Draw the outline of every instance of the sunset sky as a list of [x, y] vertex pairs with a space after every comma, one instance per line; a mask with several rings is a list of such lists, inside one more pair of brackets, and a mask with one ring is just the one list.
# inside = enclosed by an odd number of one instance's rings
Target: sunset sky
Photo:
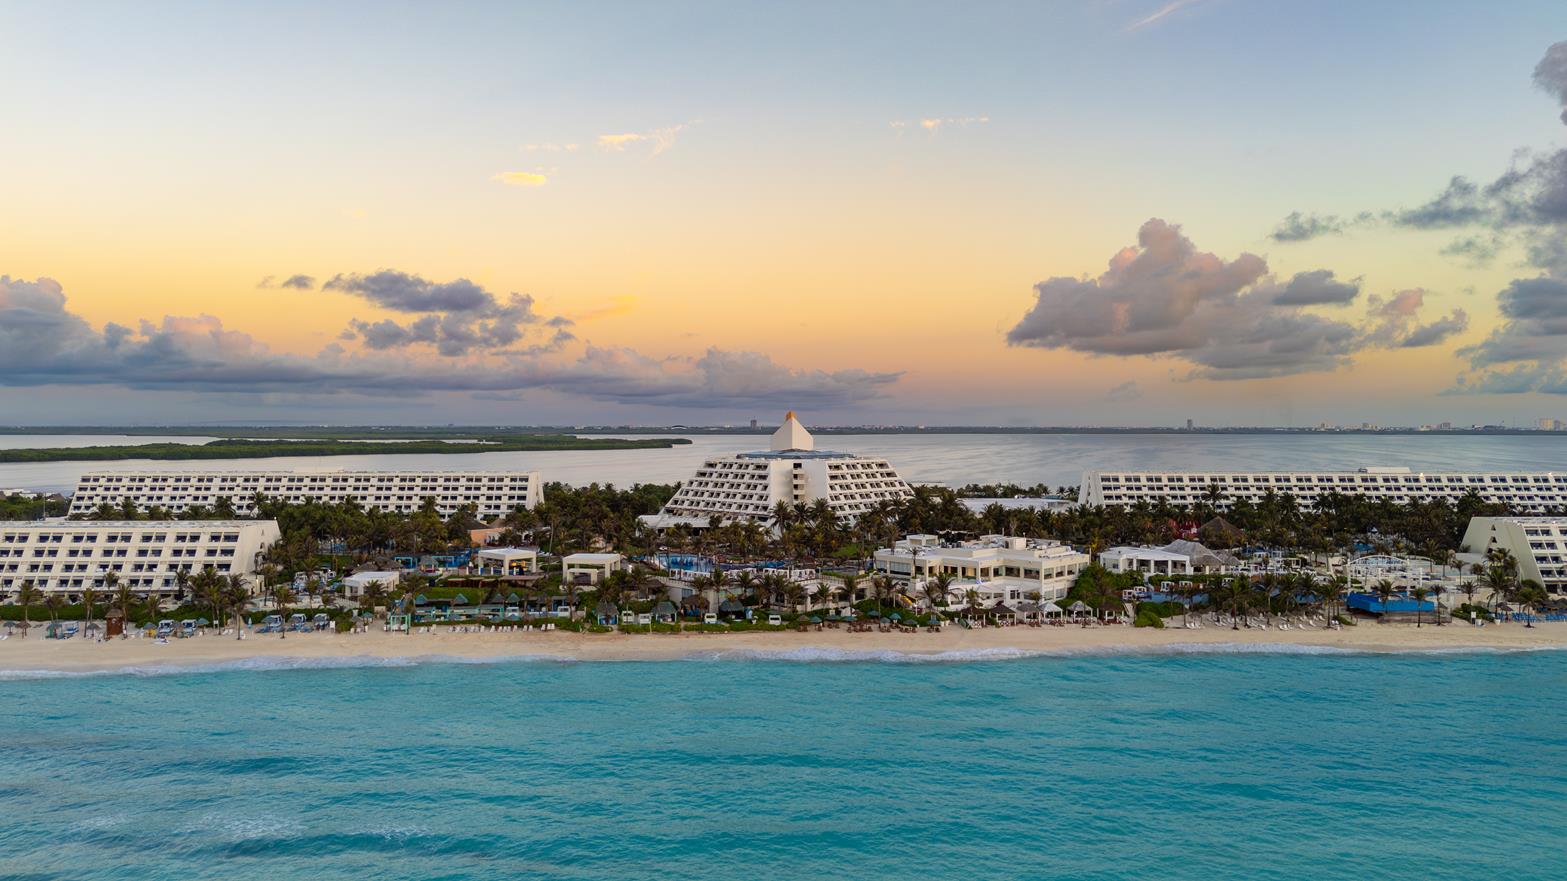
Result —
[[0, 424], [265, 422], [582, 424], [771, 422], [792, 407], [809, 423], [1080, 425], [1516, 422], [1567, 416], [1567, 11], [1561, 0], [1415, 4], [1246, 0], [1079, 0], [1055, 3], [62, 4], [0, 3]]

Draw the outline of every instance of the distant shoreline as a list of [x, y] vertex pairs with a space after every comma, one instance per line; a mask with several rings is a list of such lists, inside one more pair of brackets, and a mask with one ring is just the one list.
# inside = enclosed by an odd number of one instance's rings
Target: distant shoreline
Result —
[[428, 438], [408, 441], [298, 440], [218, 440], [203, 444], [160, 443], [137, 445], [0, 449], [0, 463], [21, 463], [144, 460], [165, 461], [196, 461], [265, 458], [416, 454], [423, 455], [446, 455], [541, 451], [663, 449], [691, 442], [684, 438], [621, 439], [615, 438], [580, 438], [568, 435], [518, 435], [467, 443]]
[[[0, 436], [74, 435], [175, 436], [185, 435], [235, 439], [249, 438], [321, 440], [456, 440], [478, 438], [499, 439], [546, 436], [619, 435], [767, 436], [776, 426], [542, 426], [237, 426], [170, 425], [166, 426], [0, 426]], [[812, 426], [813, 435], [951, 435], [955, 434], [1038, 435], [1200, 435], [1401, 436], [1405, 435], [1473, 437], [1502, 436], [1567, 437], [1567, 431], [1501, 427], [1449, 429], [1403, 427], [1375, 428], [1246, 427], [1074, 426], [1016, 427], [1006, 426]]]
[[1249, 653], [1306, 655], [1354, 653], [1429, 654], [1499, 651], [1567, 650], [1567, 625], [1425, 626], [1364, 624], [1339, 630], [1233, 630], [1208, 622], [1201, 630], [1110, 627], [1017, 627], [968, 630], [952, 626], [939, 633], [850, 633], [843, 630], [760, 632], [724, 634], [581, 634], [565, 632], [419, 633], [297, 634], [283, 638], [255, 635], [242, 641], [218, 633], [160, 644], [148, 637], [103, 642], [12, 637], [0, 642], [0, 678], [161, 670], [226, 668], [245, 669], [372, 665], [378, 662], [447, 660], [477, 662], [536, 659], [568, 661], [652, 661], [702, 659], [767, 659], [813, 661], [984, 661], [1022, 657], [1127, 654], [1167, 655]]

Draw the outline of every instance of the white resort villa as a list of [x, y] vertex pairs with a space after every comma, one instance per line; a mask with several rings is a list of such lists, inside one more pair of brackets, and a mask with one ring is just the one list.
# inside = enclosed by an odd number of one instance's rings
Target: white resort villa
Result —
[[177, 572], [195, 573], [210, 565], [222, 575], [241, 575], [254, 580], [262, 553], [281, 536], [275, 520], [165, 521], [52, 521], [0, 523], [0, 597], [14, 597], [24, 580], [30, 580], [39, 591], [63, 593], [76, 598], [84, 588], [104, 589], [106, 573], [114, 572], [119, 583], [142, 593], [173, 594], [177, 588]]
[[1269, 492], [1292, 495], [1302, 507], [1310, 507], [1318, 496], [1334, 492], [1402, 503], [1440, 499], [1453, 502], [1472, 490], [1488, 501], [1506, 503], [1515, 510], [1542, 513], [1567, 506], [1567, 473], [1537, 472], [1415, 472], [1405, 467], [1364, 467], [1354, 471], [1283, 471], [1261, 472], [1214, 471], [1188, 472], [1086, 471], [1078, 494], [1081, 505], [1130, 505], [1139, 501], [1154, 502], [1161, 499], [1183, 506], [1209, 500], [1211, 486], [1221, 493], [1214, 507], [1224, 511], [1240, 499], [1256, 503]]
[[225, 498], [237, 516], [249, 515], [257, 494], [294, 505], [312, 501], [337, 505], [353, 498], [364, 509], [396, 513], [418, 512], [427, 498], [434, 498], [441, 517], [448, 517], [466, 505], [477, 505], [477, 516], [485, 518], [506, 514], [520, 506], [531, 509], [541, 500], [542, 488], [539, 472], [482, 472], [434, 471], [233, 472], [206, 470], [202, 471], [98, 472], [83, 474], [72, 497], [69, 515], [88, 516], [103, 504], [119, 507], [128, 499], [142, 512], [158, 506], [177, 515], [195, 506], [212, 508]]
[[943, 544], [937, 536], [915, 534], [895, 543], [894, 547], [877, 550], [872, 561], [875, 570], [907, 584], [917, 591], [929, 580], [944, 572], [956, 578], [949, 587], [953, 594], [948, 603], [960, 603], [965, 593], [974, 589], [980, 596], [980, 605], [991, 606], [1003, 602], [1017, 602], [1032, 599], [1036, 593], [1041, 601], [1064, 598], [1078, 575], [1090, 562], [1089, 556], [1057, 541], [987, 534], [977, 540]]
[[653, 528], [666, 528], [682, 524], [697, 528], [706, 527], [715, 516], [722, 522], [753, 520], [771, 526], [777, 503], [810, 504], [823, 498], [840, 518], [852, 519], [883, 501], [913, 497], [913, 492], [886, 460], [862, 457], [850, 453], [816, 450], [813, 437], [790, 411], [772, 437], [770, 449], [706, 461], [657, 514], [641, 517], [643, 524]]
[[1139, 572], [1147, 576], [1175, 576], [1229, 572], [1241, 565], [1241, 561], [1227, 552], [1214, 552], [1199, 543], [1187, 540], [1177, 540], [1161, 547], [1144, 547], [1118, 546], [1099, 553], [1099, 562], [1106, 569], [1114, 573]]

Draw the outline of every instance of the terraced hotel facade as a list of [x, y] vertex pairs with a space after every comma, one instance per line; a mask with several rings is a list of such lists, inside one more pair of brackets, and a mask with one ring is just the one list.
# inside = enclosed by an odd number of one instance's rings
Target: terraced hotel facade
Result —
[[771, 525], [777, 503], [809, 505], [824, 499], [839, 517], [851, 520], [885, 501], [912, 498], [913, 492], [888, 461], [841, 452], [815, 450], [813, 438], [791, 411], [772, 437], [770, 449], [707, 460], [658, 514], [642, 517], [644, 524], [658, 529], [681, 524], [703, 528], [715, 517], [723, 521], [753, 520]]
[[508, 513], [520, 506], [532, 509], [543, 496], [539, 472], [422, 471], [240, 472], [208, 471], [94, 472], [82, 475], [71, 500], [69, 515], [88, 516], [104, 504], [120, 508], [128, 498], [142, 513], [155, 506], [177, 514], [194, 507], [214, 508], [225, 498], [237, 516], [252, 514], [256, 495], [293, 504], [315, 502], [339, 504], [352, 499], [365, 509], [405, 514], [420, 510], [426, 498], [434, 498], [441, 517], [449, 516], [468, 504], [476, 505], [478, 516], [486, 518]]
[[1222, 492], [1214, 506], [1223, 511], [1241, 499], [1258, 503], [1267, 493], [1290, 494], [1302, 507], [1310, 507], [1318, 496], [1334, 492], [1402, 503], [1440, 499], [1453, 502], [1472, 491], [1488, 501], [1504, 503], [1521, 513], [1543, 514], [1567, 509], [1567, 473], [1545, 472], [1418, 472], [1402, 467], [1367, 467], [1351, 471], [1194, 471], [1190, 472], [1086, 471], [1078, 494], [1081, 505], [1124, 505], [1161, 500], [1186, 505], [1209, 500], [1211, 486]]
[[179, 572], [193, 573], [210, 566], [222, 575], [241, 575], [254, 580], [262, 553], [280, 537], [279, 525], [271, 520], [157, 521], [49, 521], [0, 523], [0, 598], [13, 598], [25, 580], [43, 592], [63, 593], [74, 600], [87, 587], [101, 590], [106, 587], [105, 576], [113, 571], [118, 582], [140, 593], [175, 594]]

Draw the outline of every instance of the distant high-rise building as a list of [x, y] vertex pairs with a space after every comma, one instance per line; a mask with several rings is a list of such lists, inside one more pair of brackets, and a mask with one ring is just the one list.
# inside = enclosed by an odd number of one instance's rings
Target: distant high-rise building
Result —
[[1547, 431], [1553, 431], [1562, 429], [1563, 423], [1559, 420], [1548, 417], [1542, 417], [1537, 422], [1537, 429]]
[[1194, 419], [1188, 418], [1185, 426], [1188, 431], [1194, 430]]
[[749, 423], [750, 428], [754, 430], [758, 428], [758, 419], [752, 418]]

